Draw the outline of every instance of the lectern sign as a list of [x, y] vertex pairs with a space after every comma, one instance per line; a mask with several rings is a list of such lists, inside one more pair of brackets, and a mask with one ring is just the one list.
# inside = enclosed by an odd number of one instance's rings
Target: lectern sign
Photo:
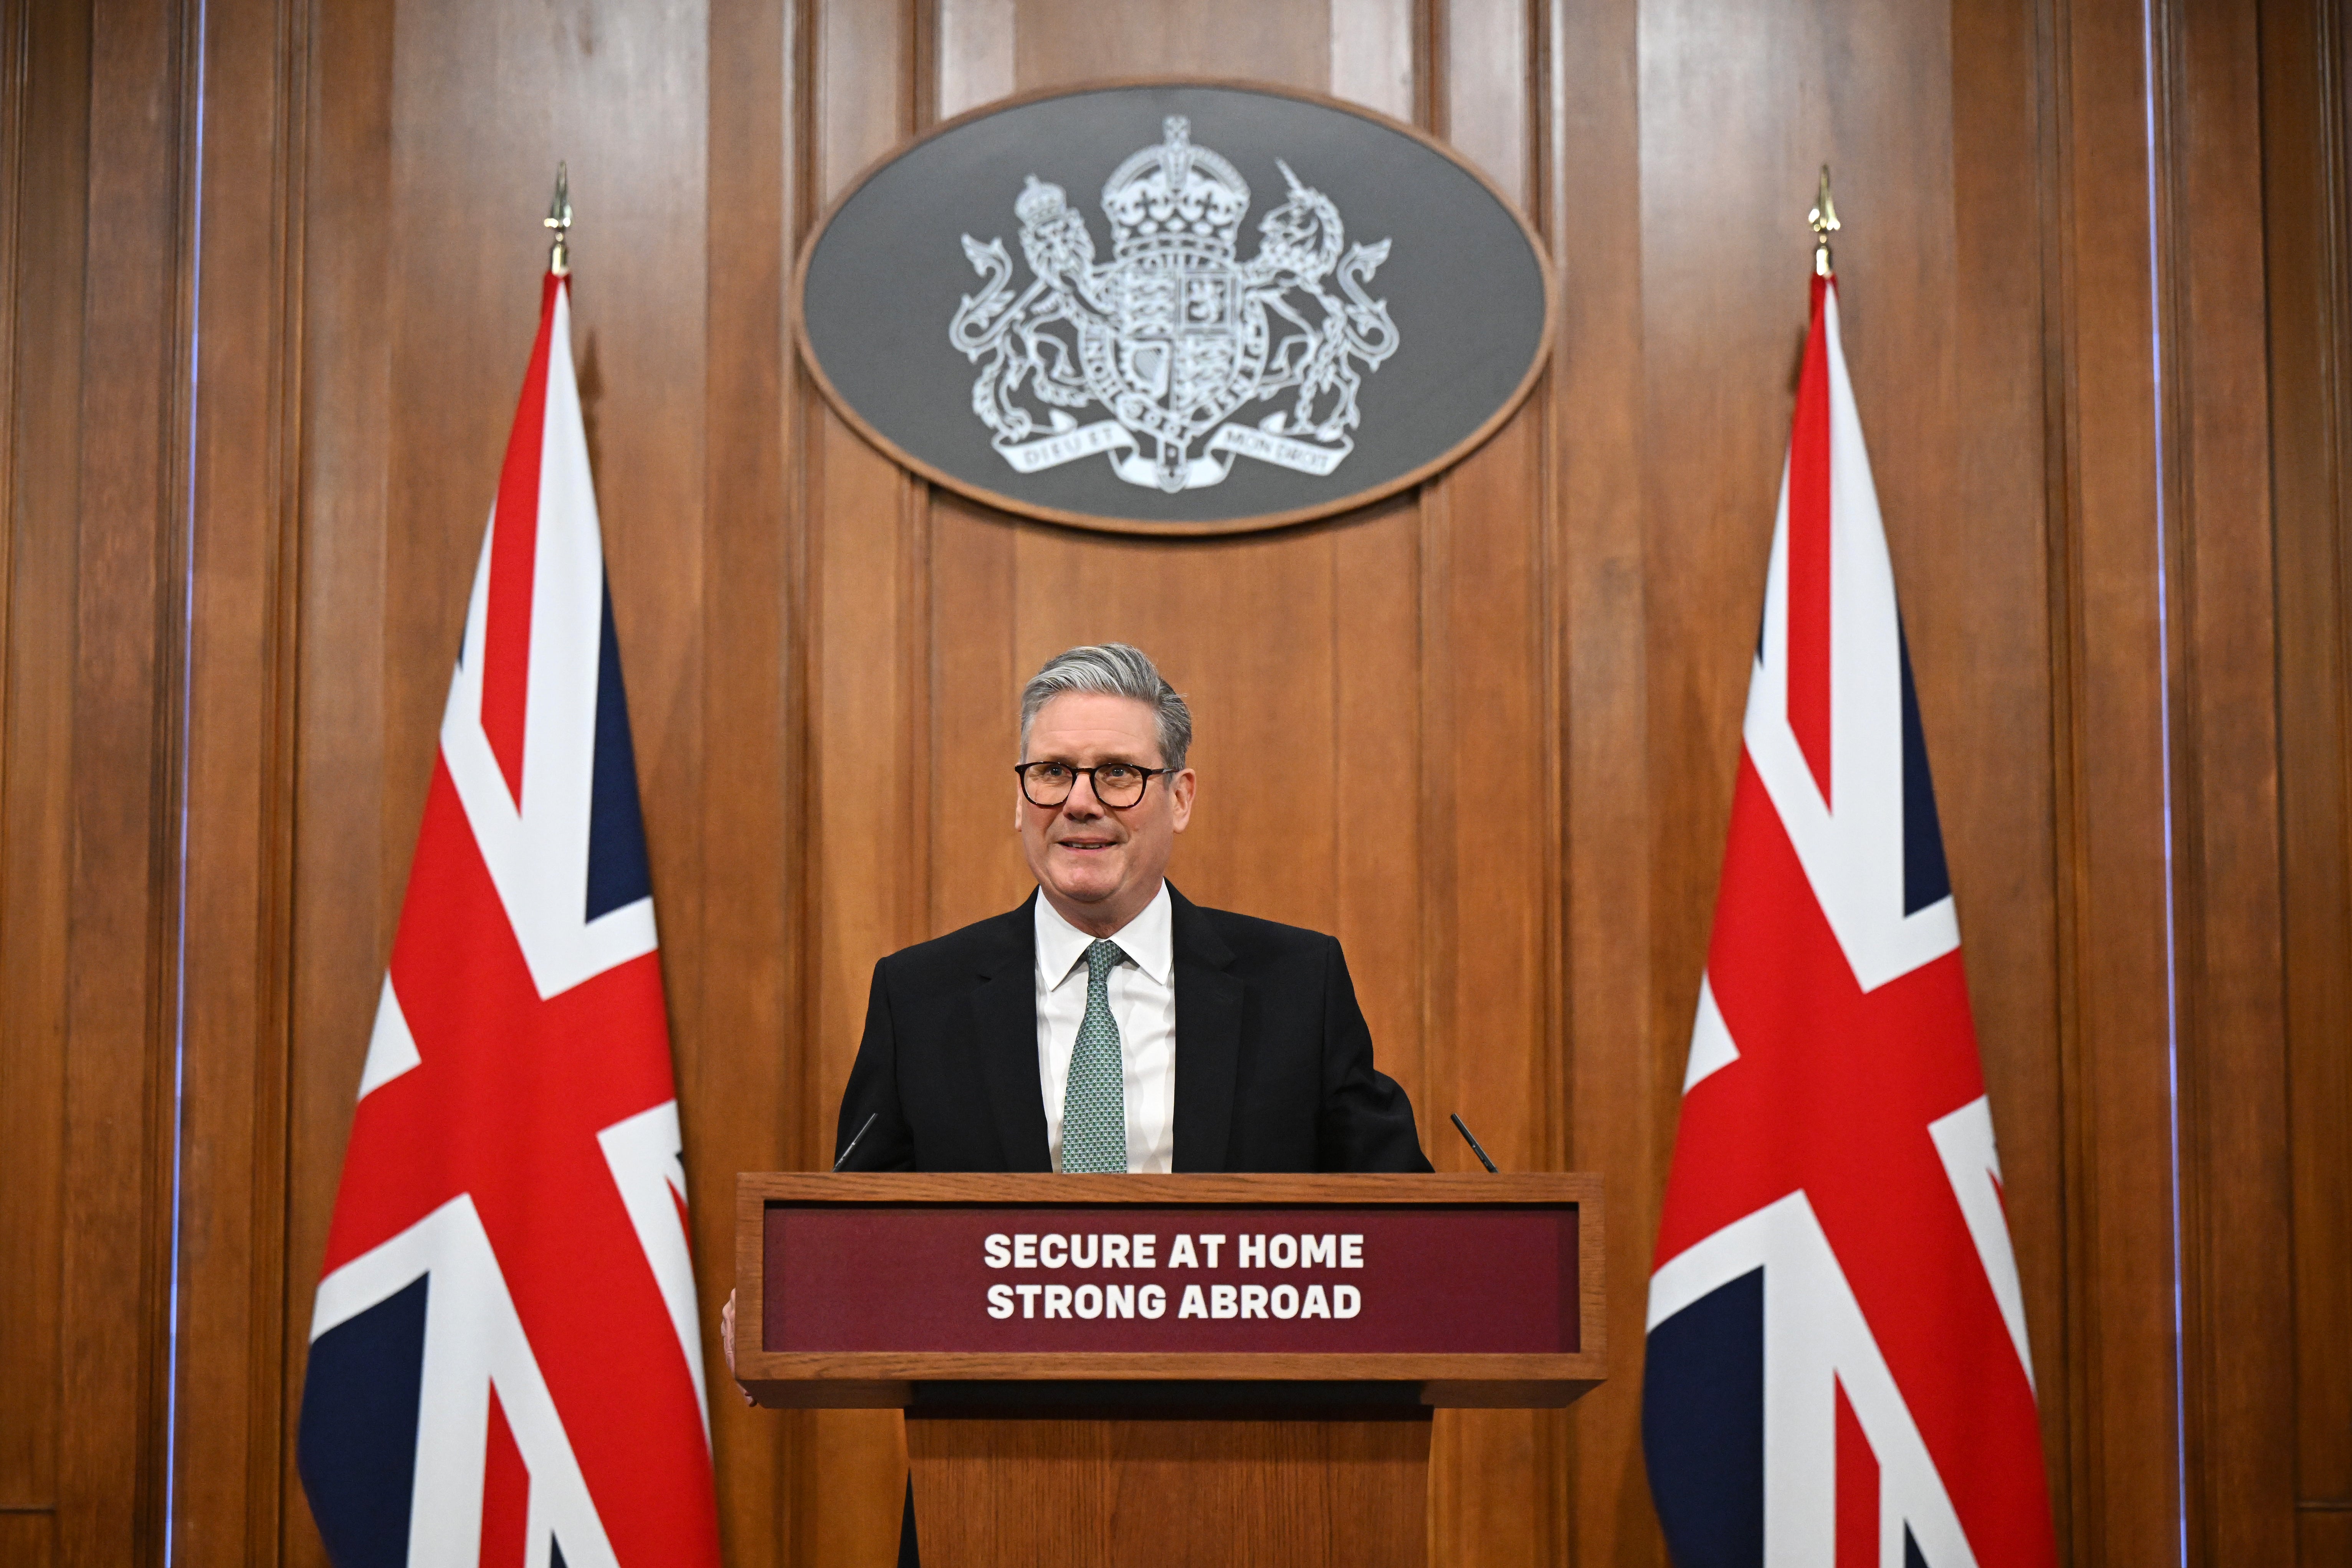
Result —
[[845, 416], [902, 462], [990, 504], [1087, 527], [1200, 532], [1265, 527], [1355, 507], [1436, 470], [1492, 432], [1530, 385], [1547, 343], [1548, 274], [1528, 230], [1490, 184], [1448, 151], [1408, 128], [1332, 100], [1236, 86], [1169, 83], [1098, 88], [1020, 100], [956, 120], [868, 172], [831, 212], [803, 254], [795, 295], [803, 345], [817, 380]]
[[1600, 1181], [1587, 1175], [744, 1173], [737, 1186], [738, 1377], [764, 1404], [851, 1406], [971, 1398], [964, 1384], [1076, 1389], [1097, 1379], [1149, 1386], [1204, 1380], [1344, 1390], [1423, 1404], [1562, 1405], [1601, 1377], [1605, 1363]]
[[764, 1345], [769, 1351], [1415, 1352], [1559, 1354], [1580, 1350], [1579, 1212], [1573, 1205], [1475, 1213], [1437, 1208], [1349, 1213], [1290, 1208], [1057, 1210], [945, 1205], [899, 1215], [882, 1244], [867, 1210], [776, 1205], [766, 1211]]

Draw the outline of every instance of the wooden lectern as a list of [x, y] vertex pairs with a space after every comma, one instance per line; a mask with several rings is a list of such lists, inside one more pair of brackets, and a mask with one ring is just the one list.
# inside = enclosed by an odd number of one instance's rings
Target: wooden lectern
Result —
[[738, 1376], [761, 1405], [782, 1407], [904, 1407], [924, 1568], [1024, 1564], [1418, 1564], [1425, 1562], [1429, 1412], [1433, 1406], [1557, 1407], [1603, 1377], [1601, 1183], [1596, 1175], [983, 1175], [744, 1173], [738, 1182]]

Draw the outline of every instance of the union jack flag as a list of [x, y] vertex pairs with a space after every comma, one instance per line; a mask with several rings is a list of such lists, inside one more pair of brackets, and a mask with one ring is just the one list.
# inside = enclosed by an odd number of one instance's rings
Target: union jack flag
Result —
[[312, 1510], [337, 1568], [404, 1564], [532, 1568], [718, 1563], [716, 1514], [674, 1081], [630, 733], [571, 345], [566, 279], [546, 278], [540, 324], [472, 591], [414, 863], [370, 1044], [313, 1318], [297, 1458]]
[[1959, 950], [1959, 936], [1885, 534], [1842, 347], [1834, 279], [1813, 279], [1811, 316], [1772, 546], [1724, 863], [1649, 1297], [1643, 1433], [1653, 1495], [1678, 1568], [2041, 1568], [2055, 1559], [2023, 1306]]

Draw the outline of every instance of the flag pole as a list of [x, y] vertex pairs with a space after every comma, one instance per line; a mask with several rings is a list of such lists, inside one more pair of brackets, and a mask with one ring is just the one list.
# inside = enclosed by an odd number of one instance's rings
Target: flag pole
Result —
[[568, 193], [568, 173], [566, 164], [560, 161], [549, 214], [542, 221], [543, 226], [553, 232], [549, 268], [551, 272], [559, 279], [569, 275], [568, 232], [572, 221], [572, 210]]
[[1808, 223], [1815, 237], [1814, 271], [1817, 276], [1827, 278], [1832, 274], [1832, 251], [1829, 237], [1842, 226], [1836, 215], [1832, 196], [1830, 170], [1825, 163], [1821, 168], [1815, 204], [1808, 215]]

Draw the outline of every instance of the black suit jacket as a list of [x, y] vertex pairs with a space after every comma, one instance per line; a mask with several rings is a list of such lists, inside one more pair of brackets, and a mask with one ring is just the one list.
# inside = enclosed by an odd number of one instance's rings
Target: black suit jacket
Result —
[[[1404, 1090], [1374, 1068], [1371, 1041], [1336, 938], [1192, 904], [1171, 887], [1176, 1019], [1173, 1170], [1180, 1172], [1429, 1171]], [[841, 1104], [835, 1154], [876, 1115], [845, 1169], [1037, 1173], [1051, 1170], [1039, 1068], [1035, 1013], [1034, 895], [1017, 909], [884, 958], [876, 968], [863, 1041]]]

